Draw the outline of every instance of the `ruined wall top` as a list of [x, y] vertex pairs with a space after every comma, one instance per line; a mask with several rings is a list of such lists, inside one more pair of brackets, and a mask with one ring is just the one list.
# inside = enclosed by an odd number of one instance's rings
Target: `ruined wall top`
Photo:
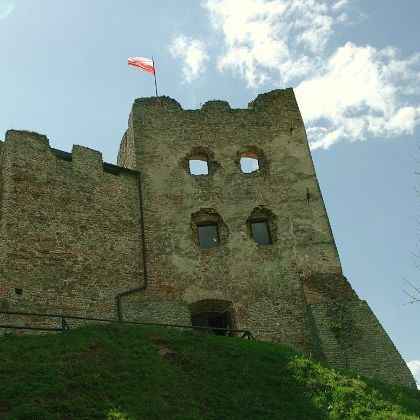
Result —
[[[198, 109], [185, 109], [174, 99], [166, 96], [139, 98], [134, 101], [130, 121], [135, 114], [148, 115], [152, 118], [161, 119], [167, 118], [168, 115], [181, 113], [186, 116], [199, 116], [212, 119], [214, 123], [224, 115], [235, 114], [248, 115], [259, 111], [268, 116], [271, 110], [275, 112], [277, 117], [283, 114], [289, 118], [291, 114], [301, 120], [298, 106], [292, 88], [282, 89], [274, 90], [270, 92], [258, 95], [254, 100], [249, 103], [247, 108], [232, 108], [227, 101], [219, 100], [210, 100], [206, 102]], [[7, 130], [4, 142], [0, 140], [0, 152], [15, 148], [6, 146], [15, 143], [16, 147], [34, 149], [50, 157], [53, 156], [64, 161], [71, 162], [73, 167], [88, 171], [97, 172], [101, 169], [106, 172], [120, 173], [125, 168], [135, 169], [134, 158], [128, 159], [118, 159], [119, 166], [103, 162], [101, 152], [79, 145], [74, 145], [71, 152], [67, 152], [50, 147], [48, 138], [44, 135], [24, 130]], [[127, 135], [130, 130], [130, 122], [129, 127], [121, 142], [121, 147], [125, 147], [130, 141]], [[160, 113], [154, 113], [157, 107]]]
[[240, 112], [263, 109], [267, 110], [271, 108], [276, 109], [287, 107], [290, 112], [292, 106], [298, 112], [298, 108], [295, 96], [292, 88], [285, 89], [278, 89], [263, 94], [259, 94], [254, 100], [249, 103], [247, 108], [231, 108], [230, 104], [226, 101], [220, 100], [210, 100], [206, 102], [198, 109], [183, 109], [179, 102], [172, 98], [167, 96], [140, 98], [136, 99], [133, 105], [133, 110], [138, 108], [157, 107], [164, 109], [175, 111], [176, 110], [188, 113], [206, 113], [214, 111]]
[[135, 173], [129, 169], [117, 166], [103, 161], [101, 152], [79, 145], [73, 145], [71, 153], [50, 147], [48, 138], [44, 135], [29, 131], [23, 130], [7, 130], [4, 142], [0, 142], [0, 154], [2, 151], [7, 155], [11, 154], [15, 155], [19, 155], [21, 160], [23, 160], [33, 153], [37, 154], [42, 161], [49, 162], [56, 161], [56, 163], [60, 161], [70, 169], [81, 171], [94, 175], [103, 172], [119, 175], [121, 173]]
[[[260, 95], [249, 103], [247, 108], [232, 108], [227, 101], [219, 100], [211, 100], [206, 102], [198, 109], [184, 109], [176, 100], [166, 96], [139, 98], [135, 100], [129, 117], [128, 128], [122, 139], [118, 155], [117, 164], [131, 168], [138, 168], [139, 158], [138, 153], [144, 148], [140, 145], [137, 152], [135, 144], [142, 144], [146, 141], [150, 141], [160, 147], [166, 143], [170, 148], [174, 142], [181, 146], [196, 143], [208, 136], [208, 144], [212, 146], [224, 144], [228, 147], [233, 140], [242, 141], [249, 136], [249, 129], [253, 132], [252, 141], [272, 145], [269, 147], [280, 147], [280, 143], [294, 148], [299, 144], [303, 145], [302, 152], [307, 158], [310, 156], [303, 122], [295, 96], [292, 88], [274, 90]], [[273, 141], [273, 137], [284, 136], [281, 142]], [[291, 142], [292, 131], [297, 142]], [[162, 156], [167, 156], [162, 149]]]

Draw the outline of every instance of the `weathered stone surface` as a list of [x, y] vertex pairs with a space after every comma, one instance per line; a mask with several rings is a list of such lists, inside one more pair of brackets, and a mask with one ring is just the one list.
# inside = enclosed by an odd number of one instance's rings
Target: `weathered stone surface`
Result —
[[[200, 110], [183, 110], [175, 100], [165, 97], [139, 99], [135, 101], [127, 130], [121, 142], [117, 166], [102, 163], [101, 153], [76, 145], [71, 154], [51, 149], [45, 136], [27, 132], [9, 131], [0, 148], [0, 309], [57, 312], [146, 322], [190, 324], [192, 314], [229, 311], [231, 327], [251, 330], [257, 338], [281, 342], [328, 363], [369, 376], [407, 385], [415, 385], [407, 367], [366, 303], [359, 300], [342, 273], [341, 266], [314, 169], [301, 116], [292, 89], [285, 89], [260, 95], [245, 109], [232, 109], [225, 101], [208, 101]], [[203, 249], [199, 246], [197, 225], [208, 222], [218, 224], [218, 246]], [[259, 245], [251, 238], [251, 221], [265, 219], [271, 232], [271, 245]], [[190, 173], [188, 159], [208, 157], [209, 175], [195, 176]], [[245, 175], [240, 168], [240, 156], [258, 158], [259, 170]], [[0, 322], [16, 323], [28, 322], [17, 316], [0, 316]], [[33, 317], [31, 323], [49, 322]]]
[[[47, 137], [27, 132], [9, 131], [6, 135], [1, 163], [2, 191], [0, 229], [0, 298], [9, 309], [17, 310], [59, 312], [115, 318], [115, 295], [139, 284], [141, 264], [139, 218], [139, 200], [136, 174], [126, 171], [116, 175], [104, 171], [100, 153], [80, 146], [75, 146], [71, 155], [58, 157], [49, 147]], [[21, 289], [21, 294], [17, 294], [15, 289]]]
[[399, 383], [408, 386], [413, 386], [413, 378], [407, 372], [404, 362], [390, 339], [365, 301], [353, 299], [353, 300], [338, 301], [311, 305], [311, 311], [315, 320], [316, 328], [326, 362], [331, 367], [357, 372], [382, 381]]

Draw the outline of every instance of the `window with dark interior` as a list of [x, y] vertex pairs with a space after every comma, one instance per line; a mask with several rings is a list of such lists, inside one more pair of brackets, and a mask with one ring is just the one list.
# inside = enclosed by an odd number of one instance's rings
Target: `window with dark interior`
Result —
[[206, 248], [218, 246], [219, 242], [218, 228], [216, 224], [209, 224], [205, 225], [197, 225], [198, 235], [198, 240], [200, 247]]
[[268, 222], [265, 220], [256, 220], [250, 222], [251, 232], [252, 237], [255, 242], [261, 245], [268, 245], [272, 244]]

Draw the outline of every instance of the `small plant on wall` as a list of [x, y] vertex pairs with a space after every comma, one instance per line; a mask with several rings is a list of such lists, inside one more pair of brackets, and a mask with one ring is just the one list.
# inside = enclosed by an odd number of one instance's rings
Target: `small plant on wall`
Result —
[[341, 322], [332, 322], [330, 325], [330, 330], [337, 332], [341, 330], [342, 330], [343, 326]]

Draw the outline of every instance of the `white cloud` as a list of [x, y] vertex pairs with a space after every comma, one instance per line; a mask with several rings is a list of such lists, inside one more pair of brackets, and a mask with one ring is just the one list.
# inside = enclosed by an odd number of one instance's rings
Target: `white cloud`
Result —
[[205, 65], [209, 58], [204, 45], [200, 40], [180, 35], [174, 39], [170, 47], [171, 55], [177, 58], [181, 58], [183, 61], [183, 74], [185, 82], [190, 83], [198, 77], [205, 69]]
[[419, 91], [420, 81], [420, 54], [414, 54], [409, 57], [399, 58], [397, 49], [389, 47], [378, 49], [368, 45], [358, 46], [349, 42], [333, 50], [326, 48], [334, 33], [336, 26], [351, 22], [350, 13], [350, 0], [203, 0], [202, 5], [209, 12], [211, 25], [222, 37], [223, 48], [218, 58], [219, 71], [230, 71], [244, 79], [250, 89], [269, 84], [282, 87], [289, 85], [296, 86], [295, 92], [307, 127], [308, 137], [312, 148], [326, 148], [343, 139], [354, 141], [373, 136], [385, 137], [412, 133], [420, 121]]
[[348, 4], [349, 2], [349, 0], [338, 0], [330, 7], [334, 10], [338, 10], [342, 8]]
[[276, 71], [281, 83], [288, 83], [296, 77], [303, 77], [319, 60], [318, 54], [323, 51], [332, 34], [335, 21], [346, 19], [341, 10], [348, 0], [338, 2], [330, 0], [205, 0], [202, 5], [209, 11], [211, 23], [214, 29], [221, 33], [224, 38], [224, 51], [219, 58], [218, 65], [220, 70], [231, 70], [238, 74], [246, 80], [249, 87], [255, 88], [271, 80], [270, 70]]
[[393, 136], [403, 134], [412, 134], [416, 126], [420, 121], [420, 106], [410, 105], [414, 98], [405, 98], [404, 93], [413, 93], [418, 82], [420, 63], [420, 54], [416, 54], [404, 60], [398, 60], [396, 50], [390, 48], [379, 50], [369, 46], [359, 47], [351, 43], [338, 48], [323, 66], [319, 67], [312, 76], [298, 85], [295, 91], [304, 121], [308, 127], [308, 135], [312, 148], [327, 148], [341, 139], [362, 140], [369, 136]]
[[420, 389], [420, 360], [416, 360], [408, 362], [407, 363], [407, 364], [415, 379], [416, 380], [418, 389]]

